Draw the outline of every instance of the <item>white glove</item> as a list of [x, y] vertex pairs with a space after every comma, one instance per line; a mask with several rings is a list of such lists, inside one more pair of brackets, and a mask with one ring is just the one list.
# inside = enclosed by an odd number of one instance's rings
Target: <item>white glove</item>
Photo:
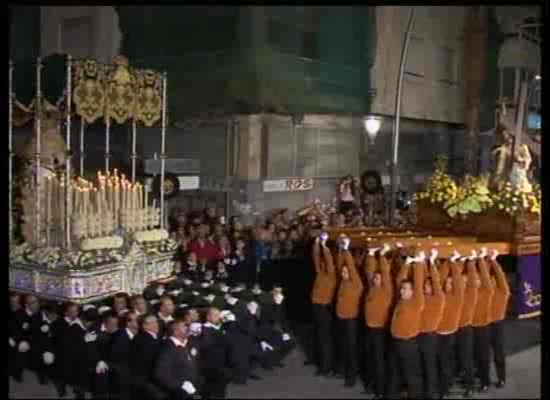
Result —
[[470, 257], [468, 257], [468, 260], [472, 261], [478, 258], [477, 253], [477, 251], [476, 250], [472, 250], [472, 253]]
[[430, 255], [430, 260], [431, 265], [435, 265], [435, 262], [437, 258], [438, 254], [438, 250], [436, 249], [432, 249]]
[[238, 300], [238, 299], [229, 295], [226, 295], [225, 299], [228, 304], [232, 306], [236, 304]]
[[187, 394], [192, 395], [196, 393], [196, 390], [194, 386], [191, 382], [187, 381], [185, 381], [182, 386], [182, 388]]
[[500, 253], [496, 250], [493, 250], [492, 253], [491, 258], [494, 262], [495, 261], [499, 254]]
[[454, 250], [452, 255], [450, 259], [451, 262], [456, 262], [457, 260], [461, 258], [460, 252], [459, 254], [457, 250]]
[[13, 338], [10, 337], [9, 340], [9, 346], [13, 348], [16, 346], [16, 343]]
[[402, 248], [403, 246], [403, 244], [399, 242], [398, 242], [394, 245], [398, 248]]
[[479, 254], [479, 258], [485, 258], [487, 255], [487, 249], [484, 247], [482, 247], [480, 252]]
[[266, 342], [264, 341], [263, 341], [260, 343], [262, 351], [265, 351], [263, 352], [270, 350], [268, 351], [272, 351], [274, 350], [273, 347]]
[[275, 303], [279, 305], [282, 304], [282, 303], [284, 299], [284, 295], [280, 294], [275, 294], [273, 297]]
[[381, 249], [379, 248], [372, 248], [368, 250], [368, 255], [371, 256], [375, 256], [375, 253], [379, 250]]
[[349, 237], [343, 237], [341, 241], [341, 249], [344, 251], [348, 251], [349, 249], [350, 241]]
[[109, 369], [108, 365], [103, 361], [99, 361], [96, 366], [96, 373], [98, 374], [102, 374], [108, 371]]
[[286, 333], [284, 333], [283, 332], [282, 339], [284, 342], [289, 341], [291, 340], [290, 335]]
[[94, 332], [89, 332], [91, 333], [87, 333], [84, 338], [85, 342], [88, 343], [93, 342], [97, 340], [97, 334]]
[[220, 290], [223, 292], [221, 293], [228, 293], [229, 289], [229, 287], [227, 286], [223, 286], [221, 288], [220, 286]]
[[253, 301], [247, 304], [247, 308], [251, 315], [256, 315], [259, 306], [258, 305], [256, 302]]
[[224, 264], [228, 265], [231, 264], [231, 259], [229, 258], [225, 258], [224, 260]]
[[30, 350], [30, 346], [28, 342], [24, 341], [23, 341], [19, 343], [18, 350], [19, 352], [24, 353], [28, 352]]
[[424, 251], [420, 251], [417, 257], [416, 258], [416, 262], [424, 262], [426, 259], [426, 255]]
[[231, 261], [231, 265], [233, 265], [233, 266], [237, 264], [238, 262], [238, 260], [236, 259], [232, 259]]
[[201, 283], [201, 287], [203, 288], [207, 288], [211, 285], [210, 284], [206, 282], [202, 282], [204, 283]]
[[380, 253], [383, 256], [389, 251], [391, 250], [390, 246], [386, 243], [385, 244], [384, 242], [383, 247]]
[[30, 326], [28, 322], [24, 322], [26, 323], [23, 323], [22, 328], [23, 330], [27, 330], [31, 327]]
[[406, 258], [405, 264], [408, 265], [412, 264], [412, 263], [417, 261], [416, 258], [412, 257], [411, 258], [410, 256]]
[[194, 282], [190, 281], [192, 280], [186, 279], [185, 278], [184, 283], [187, 287], [188, 286], [192, 284]]
[[183, 291], [180, 289], [176, 290], [174, 290], [168, 293], [172, 296], [177, 296]]
[[163, 295], [165, 291], [164, 287], [160, 286], [158, 288], [157, 286], [156, 293], [159, 297]]
[[54, 354], [50, 352], [47, 352], [43, 354], [43, 360], [44, 364], [49, 365], [53, 364], [55, 359], [55, 358]]
[[197, 291], [193, 291], [192, 294], [194, 296], [198, 296], [201, 294]]
[[234, 322], [236, 321], [236, 317], [234, 313], [230, 312], [229, 313], [226, 317], [226, 322]]
[[49, 325], [47, 324], [45, 324], [41, 326], [41, 332], [44, 333], [48, 333], [49, 331]]
[[201, 334], [202, 330], [202, 324], [200, 323], [195, 322], [190, 324], [190, 333], [197, 336]]

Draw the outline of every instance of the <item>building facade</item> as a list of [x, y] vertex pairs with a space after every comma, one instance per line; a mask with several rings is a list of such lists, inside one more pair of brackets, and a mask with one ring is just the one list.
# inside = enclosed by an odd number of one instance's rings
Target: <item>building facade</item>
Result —
[[[400, 6], [361, 7], [357, 6], [327, 7], [264, 7], [142, 6], [106, 7], [41, 7], [41, 50], [43, 55], [65, 51], [80, 57], [89, 56], [106, 63], [119, 53], [128, 57], [132, 65], [167, 71], [169, 109], [168, 158], [200, 158], [203, 190], [194, 194], [202, 203], [214, 202], [225, 207], [233, 200], [252, 203], [259, 212], [277, 207], [297, 208], [317, 197], [326, 202], [333, 198], [339, 178], [347, 174], [358, 175], [366, 169], [375, 169], [382, 174], [384, 183], [389, 183], [389, 164], [391, 157], [391, 138], [399, 63], [410, 7]], [[452, 170], [459, 173], [462, 165], [464, 106], [463, 66], [466, 58], [463, 45], [465, 12], [463, 7], [444, 6], [428, 7], [418, 7], [405, 70], [399, 155], [401, 189], [412, 191], [427, 178], [438, 155], [449, 156]], [[146, 158], [154, 156], [160, 140], [158, 128], [138, 131], [138, 151]], [[288, 178], [313, 178], [313, 189], [298, 191], [265, 191]], [[362, 119], [370, 113], [382, 117], [382, 127], [374, 143], [367, 143]], [[492, 112], [482, 130], [490, 129], [498, 84], [496, 79], [486, 91], [486, 105]], [[501, 33], [496, 31], [489, 35], [489, 42]], [[496, 69], [497, 55], [488, 67]]]

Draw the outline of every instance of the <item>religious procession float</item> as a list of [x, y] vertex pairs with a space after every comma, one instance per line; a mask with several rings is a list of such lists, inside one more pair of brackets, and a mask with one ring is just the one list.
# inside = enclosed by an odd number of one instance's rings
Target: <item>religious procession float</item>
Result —
[[[335, 240], [343, 234], [350, 237], [352, 248], [365, 250], [387, 246], [404, 255], [421, 251], [429, 254], [436, 249], [441, 260], [459, 254], [467, 257], [482, 251], [495, 251], [502, 256], [500, 260], [516, 277], [512, 293], [511, 314], [520, 318], [527, 318], [540, 315], [541, 297], [541, 188], [529, 182], [528, 173], [532, 160], [530, 142], [522, 124], [525, 101], [521, 101], [514, 114], [507, 111], [503, 103], [497, 112], [496, 144], [493, 150], [493, 164], [491, 174], [486, 176], [455, 178], [448, 173], [446, 161], [442, 158], [436, 163], [436, 167], [424, 190], [414, 194], [415, 224], [405, 224], [402, 229], [378, 227], [374, 228], [329, 229], [331, 238]], [[526, 89], [522, 88], [522, 96], [524, 100]]]
[[[36, 92], [29, 106], [18, 100], [13, 87], [15, 66], [10, 62], [9, 149], [10, 153], [9, 176], [10, 253], [9, 268], [10, 289], [52, 300], [68, 300], [84, 303], [112, 296], [118, 292], [140, 293], [149, 283], [171, 277], [174, 272], [174, 254], [176, 245], [164, 228], [164, 194], [161, 190], [160, 199], [150, 199], [144, 186], [136, 180], [136, 133], [138, 125], [151, 127], [160, 121], [161, 156], [165, 151], [166, 101], [166, 76], [156, 71], [131, 68], [123, 57], [117, 57], [110, 66], [91, 60], [74, 60], [69, 56], [63, 56], [64, 89], [55, 105], [42, 94], [43, 70], [56, 63], [51, 60], [36, 62]], [[124, 124], [128, 121], [132, 123], [132, 172], [129, 178], [110, 167], [110, 128], [113, 123]], [[84, 170], [85, 125], [103, 121], [105, 128], [105, 170], [95, 172]], [[18, 176], [14, 176], [13, 126], [21, 126], [33, 122], [33, 136], [19, 157], [24, 162]], [[71, 127], [80, 119], [80, 174], [76, 174], [72, 166]], [[17, 202], [19, 213], [15, 213], [14, 193], [18, 193]], [[164, 156], [161, 165], [161, 181], [164, 177]], [[21, 229], [17, 239], [13, 230], [16, 226]]]

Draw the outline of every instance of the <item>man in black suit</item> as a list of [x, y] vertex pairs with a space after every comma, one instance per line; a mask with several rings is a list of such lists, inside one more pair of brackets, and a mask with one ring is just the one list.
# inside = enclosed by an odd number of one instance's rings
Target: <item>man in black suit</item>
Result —
[[85, 399], [85, 391], [89, 390], [89, 376], [87, 366], [89, 361], [86, 352], [86, 348], [89, 342], [97, 339], [93, 332], [93, 326], [97, 320], [97, 311], [93, 308], [89, 308], [85, 306], [86, 310], [77, 318], [71, 322], [67, 335], [68, 335], [67, 341], [68, 347], [64, 350], [70, 353], [68, 359], [70, 367], [69, 378], [69, 382], [73, 387], [76, 399]]
[[227, 385], [231, 380], [233, 375], [228, 363], [229, 359], [229, 345], [223, 328], [219, 309], [212, 307], [208, 309], [206, 316], [206, 322], [203, 326], [202, 331], [201, 354], [202, 368], [205, 380], [208, 384], [204, 386], [203, 397], [208, 398], [218, 398], [222, 399], [226, 397], [226, 391]]
[[159, 336], [162, 340], [167, 337], [169, 332], [168, 328], [170, 324], [174, 321], [174, 317], [175, 307], [174, 300], [169, 295], [164, 295], [160, 298], [159, 311], [157, 315], [159, 327]]
[[31, 331], [33, 347], [31, 354], [34, 359], [33, 364], [35, 364], [40, 385], [47, 385], [49, 379], [54, 379], [55, 353], [53, 338], [53, 324], [57, 317], [56, 306], [52, 303], [48, 302], [43, 306], [40, 314], [40, 318], [34, 318], [31, 327]]
[[131, 399], [131, 386], [132, 380], [130, 370], [130, 356], [131, 342], [138, 332], [138, 317], [135, 312], [130, 311], [123, 317], [122, 326], [113, 336], [110, 350], [108, 366], [113, 375], [115, 390], [118, 393], [121, 400], [126, 400]]
[[[118, 315], [114, 312], [106, 312], [101, 315], [101, 322], [99, 326], [89, 329], [83, 345], [82, 355], [86, 384], [86, 389], [92, 392], [93, 398], [104, 399], [110, 397], [110, 379], [109, 368], [107, 362], [111, 344], [112, 336], [118, 329]], [[87, 316], [85, 318], [90, 319], [88, 326], [91, 326], [95, 317], [91, 318]]]
[[159, 326], [156, 316], [148, 314], [140, 318], [140, 330], [131, 342], [130, 349], [130, 369], [135, 383], [134, 388], [135, 398], [141, 398], [156, 399], [162, 397], [162, 392], [151, 383], [153, 381], [155, 364], [157, 360], [160, 349]]
[[181, 320], [176, 320], [171, 326], [170, 336], [166, 341], [161, 348], [158, 361], [156, 365], [154, 376], [156, 383], [163, 389], [170, 393], [170, 398], [174, 400], [180, 400], [190, 398], [199, 394], [201, 383], [198, 361], [198, 352], [196, 348], [191, 346], [188, 341], [189, 333], [189, 327]]
[[18, 321], [18, 316], [23, 316], [18, 312], [22, 309], [21, 302], [21, 298], [19, 294], [14, 292], [10, 292], [9, 297], [8, 329], [9, 342], [8, 353], [8, 359], [11, 361], [8, 365], [9, 371], [9, 376], [13, 377], [18, 382], [22, 383], [22, 371], [19, 367], [22, 363], [17, 359], [19, 358], [18, 349], [18, 343], [17, 343], [20, 333], [22, 321]]
[[15, 360], [16, 375], [21, 376], [24, 369], [28, 369], [33, 371], [37, 371], [39, 364], [38, 360], [39, 356], [33, 342], [32, 326], [37, 324], [41, 318], [40, 309], [40, 305], [36, 296], [28, 295], [24, 299], [24, 307], [16, 312], [15, 317], [17, 334], [15, 336], [15, 341], [17, 345], [17, 356]]
[[70, 331], [71, 324], [78, 319], [79, 311], [79, 307], [76, 303], [68, 302], [64, 306], [63, 318], [58, 318], [52, 325], [53, 341], [56, 357], [55, 368], [55, 384], [58, 396], [62, 398], [66, 396], [66, 387], [70, 379], [72, 368], [71, 352], [66, 350], [71, 348]]

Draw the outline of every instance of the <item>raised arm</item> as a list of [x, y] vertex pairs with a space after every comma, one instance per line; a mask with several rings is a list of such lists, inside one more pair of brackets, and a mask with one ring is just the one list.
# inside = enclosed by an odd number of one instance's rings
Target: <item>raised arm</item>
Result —
[[413, 269], [413, 286], [414, 286], [412, 299], [419, 307], [423, 307], [425, 303], [424, 290], [423, 285], [424, 287], [424, 279], [425, 275], [426, 265], [424, 261], [419, 262], [414, 264]]
[[[441, 279], [440, 274], [437, 267], [434, 265], [430, 265], [430, 274], [432, 282], [432, 285], [434, 296], [439, 297], [440, 297], [444, 296], [442, 288]], [[447, 265], [447, 262], [444, 262], [443, 265]]]
[[453, 283], [453, 290], [458, 294], [463, 296], [465, 288], [465, 284], [462, 275], [462, 270], [463, 262], [458, 260], [451, 263], [451, 271]]
[[321, 257], [320, 253], [321, 253], [320, 247], [320, 243], [319, 239], [316, 239], [314, 244], [313, 247], [313, 258], [315, 269], [315, 270], [317, 274], [321, 272]]
[[492, 285], [489, 273], [487, 262], [482, 258], [477, 261], [477, 267], [479, 272], [481, 283], [481, 288], [489, 290], [492, 294], [494, 291], [494, 289]]
[[478, 277], [477, 271], [476, 268], [476, 262], [472, 260], [467, 260], [466, 263], [467, 283], [467, 287], [470, 288], [475, 288], [476, 286], [476, 281]]
[[442, 262], [439, 268], [438, 274], [440, 278], [440, 283], [442, 284], [446, 280], [450, 273], [450, 265], [451, 261], [447, 259]]
[[381, 287], [385, 289], [386, 290], [394, 292], [393, 291], [394, 287], [391, 275], [391, 266], [386, 257], [381, 255], [379, 263], [381, 276]]
[[346, 265], [347, 265], [350, 276], [350, 278], [352, 285], [356, 287], [362, 291], [363, 285], [361, 278], [358, 273], [355, 261], [353, 257], [348, 250], [343, 253], [344, 260]]
[[504, 272], [502, 268], [498, 262], [495, 260], [491, 259], [490, 258], [489, 263], [494, 273], [496, 281], [497, 289], [502, 291], [505, 292], [509, 297], [510, 293], [510, 288]]
[[402, 282], [408, 278], [410, 270], [410, 265], [405, 262], [401, 262], [401, 265], [398, 272], [396, 279], [396, 287], [400, 287], [401, 283]]
[[[369, 250], [369, 252], [366, 257], [366, 260], [364, 266], [365, 272], [369, 283], [370, 281], [371, 283], [372, 278], [378, 267], [378, 262], [374, 253]], [[384, 256], [380, 256], [381, 259]]]
[[323, 251], [324, 261], [326, 268], [326, 270], [327, 274], [331, 276], [335, 276], [336, 272], [334, 263], [331, 251], [327, 246], [323, 246], [322, 251]]

